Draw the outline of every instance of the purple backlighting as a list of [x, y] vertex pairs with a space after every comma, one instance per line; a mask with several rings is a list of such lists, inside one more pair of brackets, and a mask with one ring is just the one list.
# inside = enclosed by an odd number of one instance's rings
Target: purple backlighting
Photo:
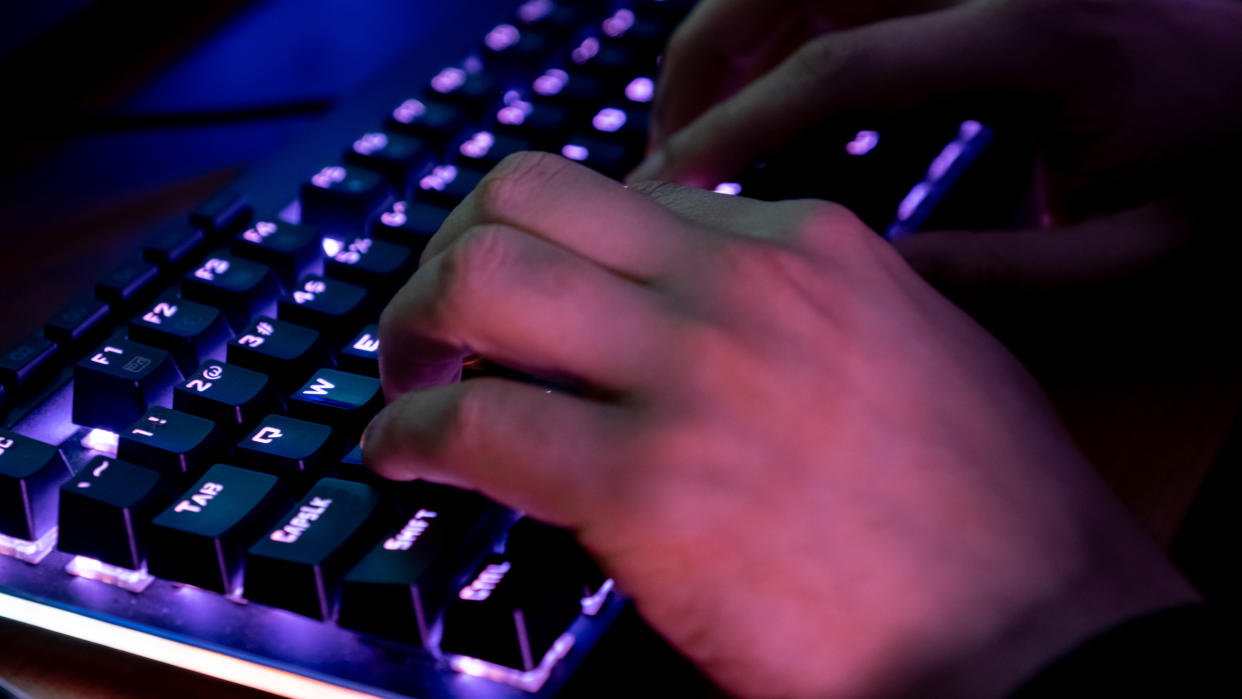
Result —
[[846, 145], [845, 149], [848, 154], [855, 156], [861, 156], [870, 152], [878, 145], [880, 138], [879, 133], [875, 131], [865, 130], [857, 133], [854, 139]]
[[715, 193], [733, 196], [739, 195], [742, 190], [741, 184], [734, 182], [725, 182], [717, 185], [714, 191]]
[[562, 155], [569, 159], [577, 161], [585, 161], [589, 156], [589, 150], [581, 145], [571, 144], [567, 144], [562, 149]]
[[324, 168], [310, 179], [312, 184], [318, 187], [326, 189], [331, 187], [335, 183], [342, 181], [346, 178], [346, 170], [340, 166], [329, 166]]
[[588, 37], [582, 41], [580, 45], [571, 51], [571, 57], [574, 62], [581, 65], [586, 63], [598, 53], [600, 47], [599, 40], [594, 37]]
[[959, 128], [959, 138], [967, 140], [974, 138], [981, 131], [983, 127], [981, 123], [975, 120], [967, 120], [962, 123]]
[[446, 185], [450, 183], [456, 178], [457, 170], [453, 165], [443, 165], [435, 167], [431, 173], [421, 178], [419, 182], [420, 188], [427, 190], [431, 190], [442, 191]]
[[386, 147], [388, 143], [388, 139], [386, 135], [382, 133], [369, 133], [354, 142], [353, 149], [358, 153], [362, 155], [370, 155]]
[[527, 113], [523, 110], [513, 105], [504, 107], [497, 112], [497, 121], [502, 124], [509, 125], [519, 125], [523, 123]]
[[485, 36], [484, 43], [490, 49], [497, 52], [503, 51], [517, 43], [520, 38], [520, 34], [516, 27], [508, 24], [502, 24], [495, 27]]
[[633, 12], [627, 9], [621, 9], [608, 18], [603, 21], [602, 26], [603, 31], [607, 36], [615, 38], [621, 36], [633, 26], [635, 18]]
[[391, 210], [382, 214], [380, 218], [381, 222], [385, 225], [393, 227], [398, 227], [402, 225], [407, 221], [407, 217], [405, 213], [406, 205], [406, 201], [399, 201], [394, 203]]
[[619, 109], [613, 108], [603, 108], [592, 119], [593, 126], [598, 130], [604, 132], [616, 132], [626, 124], [627, 116], [625, 112]]
[[945, 146], [941, 153], [932, 161], [928, 168], [926, 179], [933, 182], [943, 177], [950, 169], [957, 160], [964, 150], [964, 144], [960, 141], [953, 141]]
[[459, 150], [464, 156], [474, 158], [481, 158], [487, 155], [490, 149], [495, 144], [495, 137], [489, 132], [485, 131], [481, 131], [476, 133], [468, 140], [461, 144]]
[[426, 108], [424, 104], [416, 99], [407, 99], [393, 111], [393, 115], [394, 119], [402, 123], [409, 124], [426, 112]]
[[518, 8], [517, 13], [520, 20], [525, 23], [533, 23], [546, 16], [554, 10], [554, 3], [550, 0], [529, 0]]
[[930, 184], [926, 182], [921, 182], [914, 186], [899, 205], [897, 215], [897, 220], [904, 221], [910, 218], [918, 209], [930, 192], [931, 188]]
[[629, 100], [640, 103], [646, 103], [651, 101], [654, 93], [654, 84], [653, 80], [647, 77], [639, 77], [632, 80], [625, 88], [625, 95]]
[[432, 79], [431, 84], [432, 88], [442, 94], [447, 94], [452, 92], [464, 84], [467, 78], [467, 72], [461, 68], [451, 67], [446, 67]]
[[569, 77], [565, 71], [558, 69], [550, 69], [536, 79], [533, 84], [533, 88], [535, 92], [543, 96], [554, 96], [560, 93], [568, 83]]

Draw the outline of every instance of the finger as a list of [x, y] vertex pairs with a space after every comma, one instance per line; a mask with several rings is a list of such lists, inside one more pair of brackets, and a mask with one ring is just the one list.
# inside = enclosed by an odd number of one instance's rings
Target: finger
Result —
[[386, 396], [393, 398], [409, 390], [441, 384], [456, 377], [461, 357], [473, 351], [500, 363], [540, 374], [578, 378], [603, 388], [622, 388], [640, 379], [658, 350], [663, 333], [653, 291], [617, 276], [571, 252], [506, 225], [475, 226], [450, 247], [424, 264], [388, 305], [381, 317], [381, 376]]
[[1039, 63], [1038, 50], [1006, 9], [994, 3], [961, 6], [937, 12], [896, 19], [821, 36], [809, 42], [780, 65], [669, 138], [663, 149], [653, 152], [626, 180], [632, 183], [648, 179], [665, 179], [708, 188], [740, 172], [760, 156], [777, 148], [827, 117], [884, 118], [933, 102], [975, 98], [1003, 87], [1012, 95], [1026, 95], [1035, 92], [1032, 64]]
[[452, 246], [468, 229], [481, 224], [497, 223], [522, 229], [624, 275], [641, 278], [656, 276], [672, 262], [689, 254], [695, 244], [685, 227], [648, 199], [628, 191], [623, 185], [565, 158], [546, 153], [520, 153], [505, 158], [452, 213], [426, 247], [422, 258], [425, 262]]
[[620, 408], [545, 390], [535, 386], [485, 377], [425, 391], [408, 393], [382, 410], [367, 428], [363, 442], [365, 464], [382, 476], [397, 480], [424, 479], [479, 491], [498, 501], [560, 526], [577, 526], [608, 497], [603, 470], [608, 465], [610, 422], [621, 419]]

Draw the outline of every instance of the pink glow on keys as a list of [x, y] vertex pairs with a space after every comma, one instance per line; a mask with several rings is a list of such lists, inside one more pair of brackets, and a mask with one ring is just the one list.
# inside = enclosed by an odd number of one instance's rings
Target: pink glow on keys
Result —
[[408, 218], [405, 213], [406, 207], [406, 202], [402, 201], [398, 201], [393, 204], [391, 211], [386, 212], [381, 215], [380, 219], [383, 224], [392, 227], [398, 227], [404, 224]]
[[464, 156], [474, 158], [483, 158], [494, 144], [496, 138], [489, 132], [481, 131], [476, 133], [468, 140], [460, 145], [459, 150]]
[[426, 108], [424, 104], [416, 99], [407, 99], [393, 111], [393, 116], [395, 120], [405, 124], [410, 124], [417, 118], [426, 112]]
[[354, 142], [353, 149], [358, 153], [362, 155], [370, 155], [386, 147], [388, 143], [387, 135], [381, 133], [369, 133]]
[[592, 120], [593, 126], [599, 131], [612, 133], [618, 131], [627, 122], [627, 116], [625, 112], [619, 109], [613, 108], [604, 108], [595, 115]]
[[640, 103], [646, 103], [651, 101], [654, 91], [654, 83], [650, 78], [644, 77], [639, 77], [632, 80], [625, 88], [625, 95], [629, 100]]
[[981, 131], [983, 127], [981, 123], [975, 120], [967, 120], [962, 123], [959, 128], [959, 138], [966, 140], [972, 139]]
[[588, 37], [582, 41], [582, 43], [571, 52], [571, 57], [574, 62], [581, 65], [586, 63], [598, 53], [600, 47], [598, 38], [592, 37]]
[[608, 18], [603, 21], [602, 26], [603, 31], [607, 36], [615, 38], [621, 36], [633, 26], [635, 18], [633, 12], [627, 9], [621, 9]]
[[931, 191], [931, 185], [926, 182], [921, 182], [914, 186], [899, 205], [897, 215], [897, 219], [901, 221], [907, 220], [915, 213]]
[[517, 13], [520, 20], [525, 23], [533, 23], [546, 16], [554, 10], [554, 3], [550, 0], [530, 0], [524, 3], [518, 8]]
[[336, 256], [336, 254], [343, 248], [343, 242], [334, 238], [326, 237], [322, 239], [321, 245], [325, 255], [331, 258]]
[[442, 94], [448, 94], [455, 90], [465, 83], [467, 76], [466, 71], [460, 68], [452, 67], [446, 67], [432, 79], [431, 84], [432, 88]]
[[425, 190], [432, 190], [441, 191], [456, 178], [457, 170], [454, 166], [449, 165], [437, 166], [430, 175], [429, 174], [420, 179], [419, 186]]
[[81, 441], [82, 446], [88, 449], [92, 449], [111, 456], [115, 457], [119, 444], [119, 434], [100, 428], [94, 428]]
[[275, 233], [277, 229], [277, 225], [271, 222], [265, 221], [260, 221], [252, 228], [247, 230], [243, 233], [243, 237], [248, 241], [255, 243], [262, 243], [263, 240]]
[[502, 24], [495, 27], [485, 36], [484, 43], [490, 49], [497, 52], [501, 52], [512, 46], [518, 42], [520, 38], [520, 33], [516, 28], [508, 24]]
[[846, 145], [845, 149], [848, 154], [855, 156], [861, 156], [870, 152], [878, 145], [880, 138], [879, 132], [874, 131], [865, 130], [859, 132], [851, 142]]
[[527, 112], [519, 108], [512, 106], [507, 106], [498, 111], [497, 119], [501, 124], [510, 125], [519, 125], [524, 122]]
[[941, 153], [936, 157], [928, 167], [927, 176], [927, 180], [932, 181], [938, 180], [946, 174], [961, 155], [964, 148], [962, 141], [953, 141], [945, 146]]
[[537, 692], [547, 680], [554, 666], [573, 648], [575, 637], [569, 632], [565, 632], [555, 641], [535, 668], [525, 672], [472, 657], [457, 655], [449, 655], [449, 665], [456, 671], [465, 675], [480, 677], [512, 686], [530, 692]]
[[742, 190], [741, 184], [734, 182], [725, 182], [717, 185], [714, 191], [715, 193], [733, 196], [739, 195]]
[[533, 87], [534, 91], [543, 96], [550, 97], [559, 94], [569, 82], [569, 76], [565, 71], [558, 69], [550, 69], [534, 80]]
[[324, 168], [311, 178], [311, 183], [315, 186], [326, 189], [331, 187], [335, 183], [343, 181], [346, 177], [346, 172], [344, 168], [339, 166], [329, 166]]
[[562, 155], [570, 160], [579, 161], [585, 161], [589, 156], [589, 150], [581, 145], [571, 144], [567, 144], [562, 149]]

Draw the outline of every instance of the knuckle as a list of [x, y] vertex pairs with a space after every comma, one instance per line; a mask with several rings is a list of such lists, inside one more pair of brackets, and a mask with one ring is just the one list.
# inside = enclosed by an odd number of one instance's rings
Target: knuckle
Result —
[[452, 400], [445, 405], [436, 426], [435, 444], [434, 448], [440, 453], [460, 449], [477, 442], [481, 431], [489, 424], [486, 415], [494, 403], [489, 394], [487, 383], [482, 381], [469, 381], [460, 384]]
[[546, 152], [521, 152], [508, 155], [477, 186], [476, 203], [478, 220], [485, 221], [508, 220], [530, 203], [532, 194], [542, 187], [546, 187], [562, 173], [570, 163], [564, 159]]
[[509, 230], [498, 226], [484, 225], [471, 228], [442, 257], [436, 289], [437, 307], [443, 312], [458, 313], [475, 304], [483, 301], [494, 284], [513, 262], [517, 255], [514, 236]]

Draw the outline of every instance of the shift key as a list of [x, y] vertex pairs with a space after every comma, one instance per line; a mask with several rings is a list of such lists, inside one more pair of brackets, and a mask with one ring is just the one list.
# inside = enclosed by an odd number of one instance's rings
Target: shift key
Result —
[[333, 599], [342, 574], [381, 534], [393, 518], [379, 491], [365, 484], [326, 477], [316, 483], [293, 511], [289, 513], [265, 536], [248, 550], [244, 582], [244, 596], [251, 601], [278, 607], [320, 620], [332, 620]]

